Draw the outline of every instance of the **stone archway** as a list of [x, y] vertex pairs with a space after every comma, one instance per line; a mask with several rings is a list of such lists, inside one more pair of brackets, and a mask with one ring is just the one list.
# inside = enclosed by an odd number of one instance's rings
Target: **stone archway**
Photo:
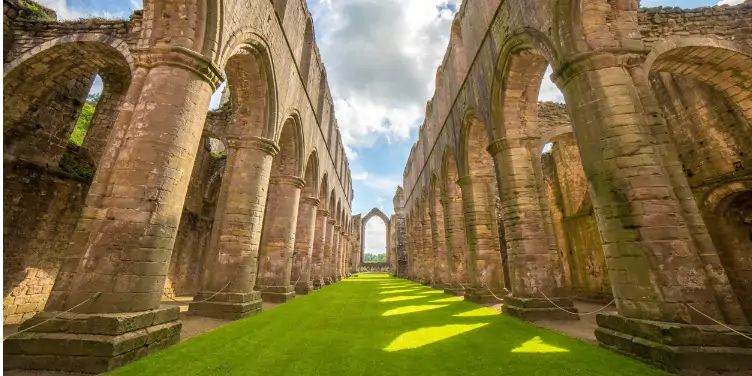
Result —
[[365, 256], [364, 252], [365, 248], [365, 233], [368, 221], [375, 216], [378, 216], [384, 222], [386, 229], [386, 251], [387, 263], [391, 265], [390, 252], [389, 254], [390, 246], [390, 221], [389, 217], [384, 214], [381, 210], [377, 208], [373, 208], [369, 213], [364, 216], [362, 221], [361, 228], [360, 256], [359, 264], [362, 264]]

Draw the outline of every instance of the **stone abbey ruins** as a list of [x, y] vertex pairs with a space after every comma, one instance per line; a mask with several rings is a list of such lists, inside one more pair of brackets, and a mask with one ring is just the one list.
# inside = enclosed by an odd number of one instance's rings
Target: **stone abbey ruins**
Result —
[[[58, 21], [54, 12], [27, 0], [4, 0], [3, 138], [4, 154], [3, 324], [21, 326], [4, 340], [4, 369], [103, 373], [178, 343], [183, 325], [177, 307], [163, 304], [166, 298], [187, 297], [187, 315], [235, 320], [261, 312], [263, 304], [283, 303], [370, 268], [362, 262], [365, 223], [377, 216], [387, 224], [387, 269], [392, 273], [483, 305], [503, 300], [502, 312], [526, 321], [577, 320], [575, 301], [614, 302], [615, 309], [598, 314], [594, 335], [599, 345], [674, 373], [689, 375], [752, 375], [752, 0], [736, 5], [693, 9], [640, 7], [639, 0], [465, 0], [456, 13], [446, 54], [436, 74], [436, 88], [395, 195], [392, 217], [376, 209], [364, 215], [352, 215], [353, 182], [311, 16], [304, 0], [148, 0], [127, 20]], [[105, 83], [81, 146], [70, 144], [71, 136], [96, 75]], [[567, 104], [537, 102], [542, 80], [548, 66]], [[207, 112], [211, 95], [226, 81], [221, 107]]]

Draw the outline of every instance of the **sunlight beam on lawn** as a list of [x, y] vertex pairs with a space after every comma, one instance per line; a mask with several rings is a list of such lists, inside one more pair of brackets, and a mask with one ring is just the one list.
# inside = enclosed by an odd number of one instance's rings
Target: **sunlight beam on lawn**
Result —
[[463, 301], [464, 299], [461, 297], [451, 296], [453, 297], [450, 297], [434, 300], [429, 303], [447, 303]]
[[499, 315], [500, 313], [491, 309], [487, 308], [479, 308], [473, 310], [453, 315], [455, 317], [475, 317], [492, 316]]
[[388, 294], [405, 293], [414, 292], [418, 290], [416, 289], [398, 289], [396, 290], [388, 290], [380, 292], [379, 294]]
[[420, 292], [418, 293], [424, 295], [435, 294], [443, 294], [443, 291], [435, 290], [429, 290], [431, 291], [426, 291]]
[[516, 353], [550, 353], [569, 352], [569, 350], [561, 348], [546, 344], [543, 341], [540, 337], [537, 336], [532, 339], [524, 343], [518, 347], [512, 350], [511, 352]]
[[433, 327], [427, 327], [403, 333], [391, 342], [384, 350], [388, 352], [393, 352], [417, 348], [447, 339], [488, 325], [488, 323], [478, 323], [476, 324], [456, 324]]
[[409, 296], [405, 295], [403, 296], [391, 297], [380, 300], [380, 302], [384, 303], [393, 302], [398, 302], [402, 301], [418, 299], [425, 298], [425, 296]]
[[382, 314], [382, 316], [388, 316], [401, 315], [411, 313], [426, 311], [441, 308], [449, 306], [447, 305], [414, 305], [410, 306], [404, 306], [389, 310]]

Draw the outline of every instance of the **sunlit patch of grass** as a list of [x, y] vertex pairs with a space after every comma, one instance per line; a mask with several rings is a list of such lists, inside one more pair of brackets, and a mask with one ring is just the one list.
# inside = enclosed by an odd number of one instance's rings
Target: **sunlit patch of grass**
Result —
[[459, 302], [465, 300], [461, 297], [451, 296], [452, 297], [448, 297], [430, 301], [430, 303], [444, 303]]
[[406, 306], [400, 307], [386, 311], [382, 316], [392, 316], [420, 312], [446, 307], [448, 305], [414, 305], [412, 306]]
[[549, 353], [568, 352], [569, 350], [546, 344], [540, 337], [537, 336], [532, 339], [523, 343], [522, 345], [512, 350], [511, 352], [516, 353]]
[[414, 296], [402, 295], [404, 296], [391, 297], [380, 300], [380, 302], [384, 303], [395, 302], [405, 301], [419, 299], [425, 298], [422, 296]]
[[478, 323], [474, 324], [453, 324], [434, 327], [427, 327], [421, 328], [404, 333], [400, 335], [383, 350], [390, 352], [412, 349], [420, 347], [452, 337], [456, 336], [461, 334], [487, 325], [487, 323]]
[[443, 294], [443, 291], [435, 290], [429, 290], [427, 291], [423, 291], [419, 292], [419, 294], [424, 295], [441, 294]]
[[500, 313], [491, 309], [487, 308], [478, 308], [473, 310], [453, 315], [455, 317], [479, 317], [492, 316], [499, 315]]
[[414, 292], [418, 290], [416, 289], [397, 289], [395, 290], [388, 290], [380, 292], [379, 294], [383, 294], [381, 295], [388, 294], [407, 293]]

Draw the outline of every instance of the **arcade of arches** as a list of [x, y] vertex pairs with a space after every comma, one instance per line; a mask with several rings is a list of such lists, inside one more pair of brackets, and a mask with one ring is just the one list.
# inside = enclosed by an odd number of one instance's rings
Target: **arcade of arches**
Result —
[[[187, 315], [235, 320], [260, 312], [266, 303], [283, 303], [362, 271], [364, 225], [376, 215], [387, 225], [387, 266], [390, 272], [482, 305], [503, 300], [502, 312], [526, 320], [577, 320], [577, 301], [615, 302], [615, 310], [598, 313], [595, 334], [599, 345], [682, 375], [752, 374], [752, 33], [752, 0], [739, 5], [696, 9], [640, 8], [638, 0], [464, 0], [453, 22], [448, 50], [436, 74], [436, 88], [394, 199], [393, 216], [376, 209], [365, 215], [352, 215], [353, 183], [311, 17], [304, 0], [149, 0], [127, 20], [56, 21], [55, 13], [28, 0], [4, 0], [3, 144], [4, 148], [4, 324], [21, 324], [20, 332], [4, 341], [5, 368], [102, 373], [177, 343], [181, 332], [178, 307], [163, 305], [163, 298], [188, 297]], [[96, 76], [104, 85], [81, 146], [68, 142]], [[541, 84], [548, 66], [567, 104], [537, 102]], [[208, 111], [211, 95], [225, 82], [220, 108]]]

